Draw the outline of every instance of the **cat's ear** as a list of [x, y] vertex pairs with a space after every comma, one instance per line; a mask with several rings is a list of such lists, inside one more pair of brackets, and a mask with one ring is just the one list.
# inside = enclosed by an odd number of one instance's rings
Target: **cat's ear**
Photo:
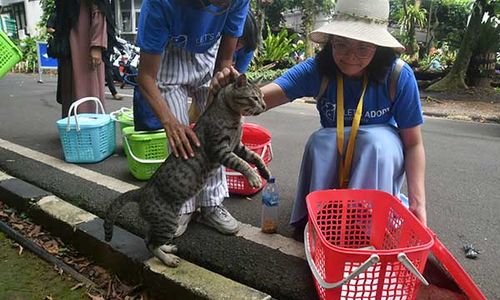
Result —
[[235, 84], [237, 88], [244, 87], [246, 86], [248, 82], [247, 79], [246, 75], [243, 73], [244, 74], [240, 74], [236, 79]]

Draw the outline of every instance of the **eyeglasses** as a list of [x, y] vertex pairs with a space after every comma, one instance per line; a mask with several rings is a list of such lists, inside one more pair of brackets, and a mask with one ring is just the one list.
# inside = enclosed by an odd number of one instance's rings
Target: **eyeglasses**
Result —
[[363, 45], [359, 46], [356, 48], [351, 48], [348, 44], [341, 42], [336, 41], [332, 41], [332, 46], [336, 53], [343, 56], [348, 55], [353, 52], [357, 58], [361, 59], [365, 59], [370, 57], [376, 50], [376, 46], [367, 45]]

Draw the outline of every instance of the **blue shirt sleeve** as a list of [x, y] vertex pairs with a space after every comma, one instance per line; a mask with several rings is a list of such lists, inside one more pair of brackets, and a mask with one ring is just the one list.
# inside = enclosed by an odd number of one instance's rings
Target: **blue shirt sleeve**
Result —
[[321, 77], [314, 58], [310, 58], [305, 61], [298, 64], [293, 67], [280, 77], [273, 82], [281, 87], [289, 100], [292, 101], [298, 98], [305, 97], [316, 97], [319, 92]]
[[234, 61], [236, 70], [240, 73], [244, 73], [247, 72], [249, 66], [252, 60], [254, 55], [254, 51], [253, 50], [248, 52], [246, 52], [244, 48], [241, 49], [235, 52], [234, 57]]
[[167, 1], [157, 0], [146, 0], [142, 3], [138, 26], [137, 39], [137, 44], [141, 49], [142, 51], [153, 54], [162, 54], [170, 37], [170, 33], [169, 31], [170, 27], [167, 20], [169, 20], [167, 11], [168, 11], [167, 5], [169, 5]]
[[228, 35], [235, 37], [240, 37], [243, 33], [244, 25], [248, 11], [250, 0], [237, 0], [232, 6], [229, 13], [223, 30], [223, 34]]
[[393, 116], [399, 128], [411, 128], [420, 125], [424, 122], [423, 115], [417, 81], [411, 68], [408, 64], [405, 64], [400, 75], [397, 86], [396, 97], [393, 108]]

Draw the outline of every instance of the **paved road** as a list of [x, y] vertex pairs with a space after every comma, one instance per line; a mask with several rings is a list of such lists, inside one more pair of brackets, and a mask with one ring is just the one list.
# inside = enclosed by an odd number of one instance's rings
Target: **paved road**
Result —
[[[500, 299], [500, 262], [500, 197], [498, 193], [500, 182], [500, 125], [441, 120], [428, 118], [423, 128], [427, 155], [427, 189], [429, 225], [491, 299]], [[196, 223], [191, 225], [187, 233], [178, 240], [183, 258], [269, 293], [278, 298], [300, 299], [315, 298], [309, 273], [302, 257], [301, 244], [290, 240], [291, 230], [287, 225], [295, 190], [296, 179], [303, 148], [308, 135], [319, 126], [314, 106], [309, 104], [293, 103], [247, 120], [264, 126], [272, 131], [274, 156], [271, 167], [282, 189], [279, 237], [258, 238], [253, 234], [259, 224], [260, 206], [257, 195], [251, 198], [233, 197], [224, 202], [239, 221], [248, 224], [238, 238], [222, 236]], [[55, 122], [60, 116], [60, 107], [54, 100], [55, 78], [44, 76], [45, 85], [36, 84], [37, 76], [8, 74], [0, 83], [0, 169], [40, 186], [101, 216], [105, 207], [118, 193], [144, 183], [136, 181], [129, 173], [119, 139], [117, 154], [98, 164], [76, 165], [63, 163]], [[142, 224], [135, 219], [135, 206], [125, 212], [120, 225], [133, 232], [141, 234]], [[467, 260], [460, 247], [466, 243], [472, 243], [481, 251], [479, 260]], [[131, 104], [131, 99], [127, 98], [123, 101], [108, 100], [108, 112]], [[124, 90], [124, 94], [131, 94], [131, 90]]]

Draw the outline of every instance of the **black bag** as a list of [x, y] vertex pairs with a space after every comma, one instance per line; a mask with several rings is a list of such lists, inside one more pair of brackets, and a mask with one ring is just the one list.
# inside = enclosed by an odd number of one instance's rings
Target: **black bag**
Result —
[[56, 58], [69, 58], [71, 55], [70, 47], [69, 42], [69, 36], [68, 38], [60, 37], [62, 36], [55, 34], [57, 35], [52, 36], [48, 39], [47, 48], [47, 54], [49, 57]]

